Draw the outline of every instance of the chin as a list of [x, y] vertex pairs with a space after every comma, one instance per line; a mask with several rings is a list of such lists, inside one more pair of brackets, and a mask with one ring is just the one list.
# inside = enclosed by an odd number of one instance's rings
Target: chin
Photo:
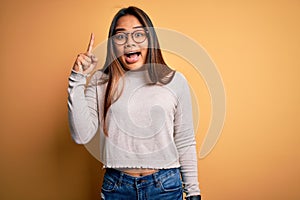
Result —
[[134, 70], [138, 69], [144, 65], [125, 65], [125, 68], [129, 70]]

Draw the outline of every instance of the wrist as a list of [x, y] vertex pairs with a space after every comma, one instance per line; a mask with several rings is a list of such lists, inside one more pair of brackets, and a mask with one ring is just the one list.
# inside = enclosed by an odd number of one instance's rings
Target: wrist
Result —
[[201, 200], [201, 195], [195, 195], [197, 196], [192, 196], [186, 197], [186, 200]]

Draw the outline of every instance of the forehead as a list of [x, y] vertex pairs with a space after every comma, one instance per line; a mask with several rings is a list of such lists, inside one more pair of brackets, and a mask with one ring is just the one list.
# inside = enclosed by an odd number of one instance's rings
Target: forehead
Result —
[[142, 25], [136, 17], [132, 15], [126, 15], [121, 17], [120, 17], [117, 22], [116, 25], [115, 29], [121, 29], [128, 30], [133, 29], [139, 27], [143, 26]]

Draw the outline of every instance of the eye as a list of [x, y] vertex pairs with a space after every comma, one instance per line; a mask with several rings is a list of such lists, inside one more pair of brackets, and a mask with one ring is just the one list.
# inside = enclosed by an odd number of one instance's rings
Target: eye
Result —
[[145, 32], [141, 31], [136, 32], [134, 33], [134, 37], [137, 38], [144, 37], [145, 36]]
[[119, 40], [120, 41], [125, 39], [126, 37], [127, 36], [123, 33], [119, 33], [115, 34], [114, 38], [115, 40]]

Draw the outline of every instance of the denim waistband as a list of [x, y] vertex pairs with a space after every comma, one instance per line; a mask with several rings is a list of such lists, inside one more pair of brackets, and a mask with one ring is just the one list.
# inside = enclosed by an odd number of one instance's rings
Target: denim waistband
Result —
[[120, 184], [124, 184], [129, 185], [135, 187], [140, 187], [147, 186], [151, 184], [158, 184], [171, 176], [181, 173], [179, 168], [161, 169], [158, 171], [152, 174], [144, 176], [138, 177], [131, 176], [121, 171], [111, 168], [106, 168], [106, 174], [111, 177]]

